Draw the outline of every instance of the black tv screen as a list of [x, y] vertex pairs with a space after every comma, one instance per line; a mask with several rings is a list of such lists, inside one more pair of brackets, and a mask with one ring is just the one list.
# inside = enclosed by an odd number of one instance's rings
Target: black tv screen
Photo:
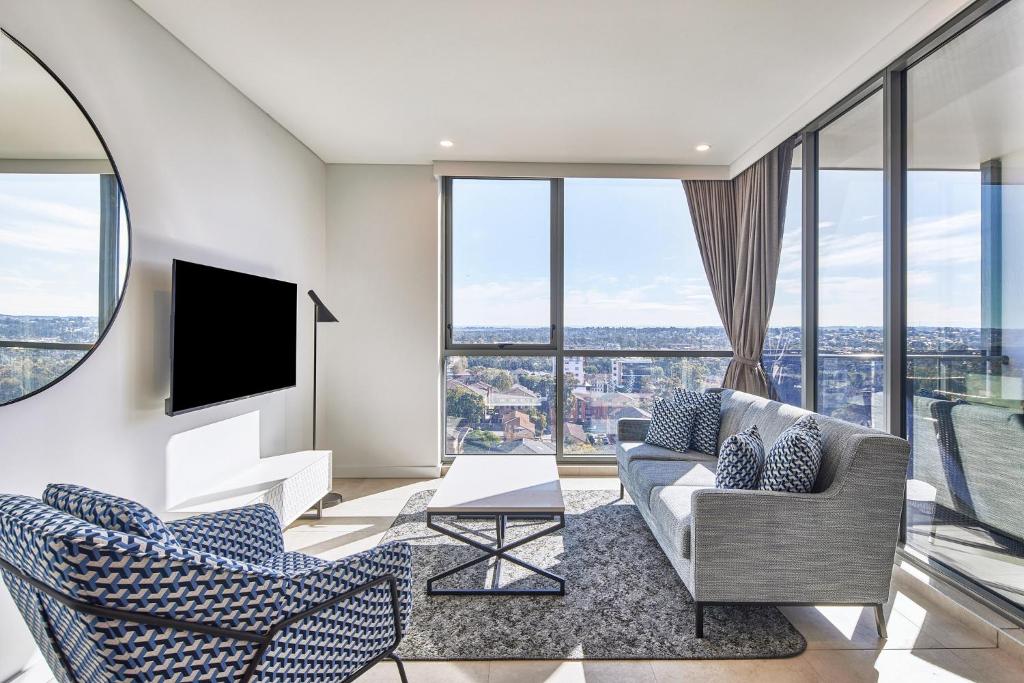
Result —
[[167, 401], [166, 413], [174, 415], [246, 397], [296, 386], [296, 324], [297, 284], [174, 259], [172, 267], [171, 362], [170, 397]]

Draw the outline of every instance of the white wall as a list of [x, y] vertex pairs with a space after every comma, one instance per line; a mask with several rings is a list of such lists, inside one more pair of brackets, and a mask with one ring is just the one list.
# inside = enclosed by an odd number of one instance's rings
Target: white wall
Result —
[[327, 175], [327, 285], [322, 298], [342, 322], [320, 326], [321, 358], [325, 360], [325, 436], [334, 453], [334, 476], [409, 476], [438, 474], [440, 453], [439, 270], [438, 185], [429, 166], [329, 165]]
[[[168, 394], [167, 340], [171, 258], [181, 257], [298, 282], [300, 291], [322, 287], [324, 275], [325, 168], [322, 162], [128, 0], [0, 0], [0, 24], [46, 62], [78, 96], [104, 135], [122, 175], [133, 227], [133, 261], [124, 305], [105, 341], [85, 364], [61, 383], [31, 399], [0, 408], [0, 491], [39, 495], [47, 481], [73, 481], [134, 498], [161, 511], [164, 504], [164, 450], [172, 434], [254, 410], [261, 410], [263, 453], [270, 454], [309, 447], [310, 389], [311, 309], [300, 305], [299, 334], [299, 387], [171, 419], [163, 414], [163, 400]], [[34, 646], [5, 589], [0, 591], [0, 681], [17, 672], [30, 657]]]

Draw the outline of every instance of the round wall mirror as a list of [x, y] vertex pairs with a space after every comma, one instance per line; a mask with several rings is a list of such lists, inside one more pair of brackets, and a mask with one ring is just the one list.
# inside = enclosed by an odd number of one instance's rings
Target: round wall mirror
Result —
[[119, 177], [101, 136], [74, 96], [51, 71], [13, 37], [0, 30], [0, 406], [24, 399], [52, 386], [84, 362], [101, 341], [118, 310], [127, 278], [130, 250], [128, 217]]

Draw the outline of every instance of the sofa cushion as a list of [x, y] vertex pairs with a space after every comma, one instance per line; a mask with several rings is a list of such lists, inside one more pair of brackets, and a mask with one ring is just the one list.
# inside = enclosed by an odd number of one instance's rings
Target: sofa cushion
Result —
[[813, 491], [822, 457], [822, 436], [815, 418], [807, 414], [782, 433], [766, 454], [765, 463], [760, 485], [761, 490], [804, 493]]
[[718, 453], [718, 442], [721, 420], [722, 395], [715, 392], [705, 393], [679, 388], [675, 390], [676, 402], [686, 405], [690, 405], [696, 408], [697, 412], [691, 433], [690, 448], [709, 455], [714, 455]]
[[650, 498], [651, 514], [657, 527], [658, 535], [669, 544], [671, 550], [675, 555], [689, 559], [691, 555], [691, 531], [692, 493], [705, 487], [695, 486], [666, 486], [653, 488]]
[[757, 426], [753, 424], [751, 427], [727, 438], [721, 447], [716, 471], [715, 486], [720, 488], [754, 490], [758, 488], [765, 457], [764, 448]]
[[696, 457], [702, 458], [707, 456], [690, 451], [680, 453], [658, 446], [641, 442], [620, 442], [615, 449], [619, 466], [624, 468], [635, 460], [668, 460], [673, 461], [694, 459]]
[[672, 461], [636, 460], [629, 465], [628, 474], [630, 489], [636, 503], [648, 507], [650, 503], [651, 491], [656, 487], [671, 486], [713, 487], [716, 467], [714, 458], [691, 452], [694, 457], [702, 459]]
[[684, 452], [689, 448], [691, 436], [698, 410], [696, 406], [686, 405], [666, 400], [655, 400], [651, 420], [645, 443], [658, 446], [677, 452]]
[[77, 485], [69, 484], [49, 484], [44, 491], [42, 500], [45, 504], [86, 521], [109, 530], [139, 536], [167, 545], [177, 547], [178, 543], [173, 534], [153, 512], [137, 502]]

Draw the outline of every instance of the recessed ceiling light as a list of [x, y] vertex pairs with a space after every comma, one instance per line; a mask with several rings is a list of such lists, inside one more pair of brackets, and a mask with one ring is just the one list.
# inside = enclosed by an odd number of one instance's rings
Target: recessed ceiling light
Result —
[[710, 150], [710, 145], [703, 143], [702, 143], [695, 146], [695, 150], [699, 152], [705, 152]]
[[445, 148], [450, 148], [454, 146], [454, 142], [450, 140], [446, 139], [440, 141], [439, 145]]

